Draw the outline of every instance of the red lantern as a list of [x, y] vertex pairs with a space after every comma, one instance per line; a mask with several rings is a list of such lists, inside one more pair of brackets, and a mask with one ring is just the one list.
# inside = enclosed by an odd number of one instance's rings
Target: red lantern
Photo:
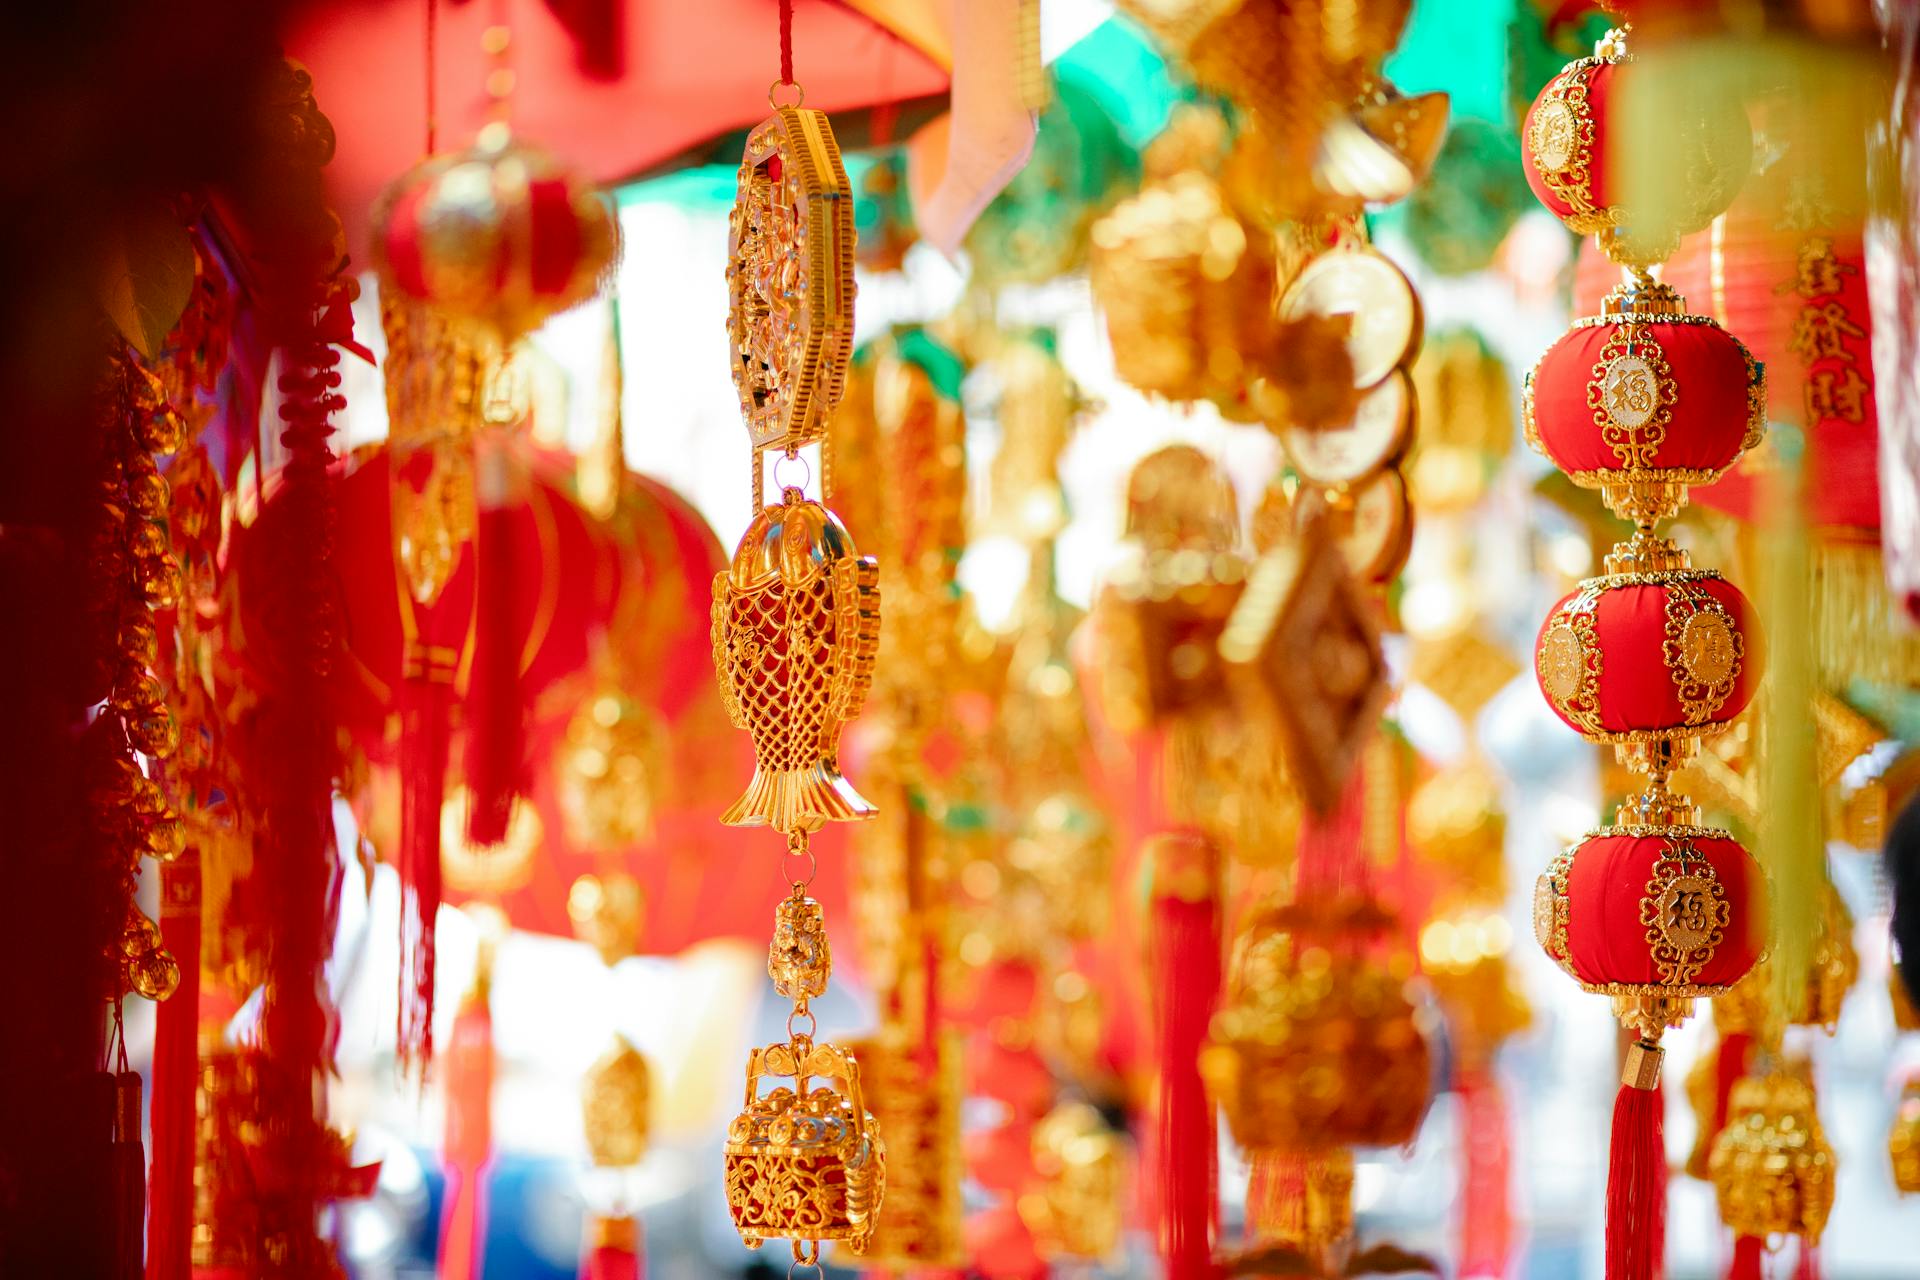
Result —
[[429, 158], [400, 178], [382, 198], [374, 244], [383, 279], [410, 297], [452, 314], [487, 323], [508, 341], [592, 295], [617, 256], [618, 229], [610, 207], [597, 190], [547, 152], [514, 141], [502, 124], [485, 127], [471, 149]]
[[1741, 342], [1708, 317], [1686, 313], [1678, 293], [1644, 277], [1609, 294], [1600, 316], [1578, 321], [1542, 357], [1528, 377], [1522, 402], [1527, 440], [1581, 486], [1599, 489], [1614, 513], [1643, 525], [1673, 515], [1686, 499], [1688, 485], [1710, 484], [1765, 435], [1766, 373]]
[[[1738, 100], [1697, 85], [1642, 85], [1620, 33], [1610, 33], [1595, 56], [1573, 61], [1547, 83], [1529, 110], [1522, 134], [1524, 165], [1528, 183], [1542, 204], [1578, 235], [1596, 234], [1617, 260], [1645, 264], [1664, 259], [1680, 236], [1703, 228], [1730, 203], [1748, 173], [1752, 152], [1751, 128]], [[1663, 148], [1686, 165], [1680, 181], [1653, 181], [1641, 141]], [[1631, 94], [1642, 94], [1631, 117], [1623, 109]], [[1647, 136], [1657, 118], [1659, 136]], [[1658, 88], [1660, 99], [1643, 96]]]
[[1598, 830], [1554, 860], [1535, 885], [1534, 924], [1541, 947], [1587, 991], [1628, 999], [1687, 999], [1721, 995], [1744, 976], [1758, 959], [1765, 915], [1764, 879], [1753, 857], [1724, 830], [1686, 826], [1630, 826]]

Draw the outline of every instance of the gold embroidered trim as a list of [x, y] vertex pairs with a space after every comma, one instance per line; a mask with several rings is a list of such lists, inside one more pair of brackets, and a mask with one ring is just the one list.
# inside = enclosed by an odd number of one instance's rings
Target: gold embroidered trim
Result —
[[1731, 907], [1711, 863], [1700, 855], [1690, 840], [1669, 840], [1665, 855], [1655, 864], [1640, 905], [1639, 919], [1663, 988], [1688, 986], [1714, 956], [1731, 921]]
[[1665, 440], [1680, 390], [1662, 349], [1648, 325], [1624, 321], [1613, 330], [1593, 367], [1587, 388], [1587, 402], [1602, 439], [1625, 469], [1653, 469], [1654, 460]]
[[1686, 999], [1693, 998], [1713, 998], [1724, 994], [1731, 989], [1731, 985], [1668, 984], [1590, 983], [1582, 981], [1578, 984], [1585, 993], [1618, 997]]
[[[1688, 312], [1636, 314], [1636, 318], [1651, 323], [1701, 325], [1718, 328], [1722, 327], [1712, 316]], [[1568, 326], [1570, 330], [1604, 326], [1622, 323], [1623, 316], [1618, 314], [1612, 315], [1602, 314], [1574, 319]]]
[[1584, 834], [1586, 839], [1613, 836], [1667, 838], [1677, 840], [1696, 840], [1709, 839], [1732, 840], [1733, 836], [1728, 829], [1690, 825], [1617, 824], [1591, 829]]
[[1700, 485], [1711, 484], [1724, 475], [1727, 468], [1714, 469], [1629, 467], [1618, 469], [1602, 469], [1571, 471], [1565, 473], [1573, 482], [1581, 487], [1595, 489], [1638, 483], [1649, 484], [1677, 484]]
[[1722, 602], [1692, 582], [1670, 584], [1667, 589], [1662, 653], [1688, 724], [1701, 724], [1718, 713], [1730, 695], [1742, 669], [1745, 641], [1733, 618]]
[[1708, 580], [1724, 582], [1724, 577], [1717, 570], [1694, 568], [1687, 569], [1648, 571], [1601, 575], [1582, 580], [1577, 586], [1583, 592], [1591, 588], [1598, 592], [1625, 586], [1682, 586]]

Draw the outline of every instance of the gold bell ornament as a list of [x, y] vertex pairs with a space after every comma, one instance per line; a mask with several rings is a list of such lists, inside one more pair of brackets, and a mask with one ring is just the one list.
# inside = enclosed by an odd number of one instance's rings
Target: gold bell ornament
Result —
[[[832, 960], [820, 904], [806, 894], [816, 868], [808, 837], [827, 822], [870, 819], [877, 811], [839, 772], [841, 726], [858, 713], [870, 687], [880, 632], [877, 561], [860, 555], [841, 520], [776, 471], [781, 499], [765, 503], [763, 451], [797, 465], [803, 446], [824, 442], [829, 417], [844, 395], [853, 329], [853, 194], [827, 116], [799, 105], [805, 94], [791, 78], [790, 23], [783, 21], [783, 76], [768, 93], [775, 112], [748, 135], [730, 220], [728, 337], [734, 378], [750, 440], [754, 517], [729, 569], [715, 577], [712, 634], [716, 674], [729, 715], [753, 740], [757, 767], [748, 788], [721, 818], [730, 825], [769, 826], [784, 835], [790, 895], [779, 904], [767, 968], [777, 993], [793, 1001], [788, 1041], [751, 1051], [743, 1109], [730, 1126], [724, 1150], [726, 1195], [734, 1224], [750, 1248], [772, 1238], [790, 1239], [796, 1264], [819, 1264], [821, 1242], [840, 1241], [863, 1253], [875, 1230], [885, 1185], [886, 1149], [863, 1095], [859, 1062], [850, 1050], [815, 1040], [810, 1002], [826, 990]], [[785, 88], [795, 105], [776, 100]]]

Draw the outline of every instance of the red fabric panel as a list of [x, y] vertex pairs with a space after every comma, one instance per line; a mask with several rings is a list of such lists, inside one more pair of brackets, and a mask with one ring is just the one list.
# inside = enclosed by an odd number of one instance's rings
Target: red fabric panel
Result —
[[[439, 148], [449, 151], [467, 145], [494, 110], [483, 83], [493, 64], [480, 53], [482, 31], [497, 23], [510, 27], [517, 83], [509, 104], [515, 133], [553, 149], [598, 183], [618, 182], [659, 166], [695, 146], [765, 118], [768, 86], [778, 75], [776, 0], [703, 0], [696, 4], [627, 4], [618, 23], [619, 50], [602, 50], [583, 71], [579, 38], [544, 0], [499, 0], [495, 3], [439, 4], [436, 70]], [[283, 32], [286, 52], [308, 67], [339, 142], [324, 175], [331, 203], [343, 220], [352, 256], [364, 261], [370, 206], [385, 185], [421, 158], [426, 138], [426, 5], [379, 0], [311, 0], [297, 9]], [[796, 74], [807, 90], [806, 106], [839, 112], [945, 92], [948, 75], [924, 55], [841, 3], [799, 0], [793, 32]]]
[[565, 289], [579, 264], [580, 248], [580, 230], [566, 183], [557, 179], [542, 179], [531, 182], [528, 191], [531, 232], [529, 251], [529, 284], [535, 297], [557, 294]]
[[[1714, 470], [1727, 466], [1738, 454], [1749, 418], [1748, 369], [1738, 346], [1724, 330], [1696, 324], [1654, 323], [1648, 327], [1664, 354], [1678, 391], [1664, 441], [1652, 457], [1657, 467]], [[1603, 349], [1618, 329], [1614, 324], [1572, 329], [1548, 350], [1535, 373], [1533, 386], [1535, 419], [1545, 451], [1562, 470], [1617, 470], [1622, 464], [1604, 441], [1587, 394]]]
[[[1656, 863], [1667, 856], [1673, 842], [1654, 836], [1599, 835], [1588, 839], [1575, 852], [1567, 883], [1567, 946], [1571, 969], [1581, 981], [1591, 984], [1654, 984], [1660, 981], [1640, 913]], [[1766, 912], [1764, 877], [1751, 857], [1735, 840], [1703, 837], [1691, 842], [1698, 856], [1711, 865], [1731, 911], [1725, 937], [1694, 980], [1698, 985], [1729, 986], [1753, 967], [1764, 932]]]

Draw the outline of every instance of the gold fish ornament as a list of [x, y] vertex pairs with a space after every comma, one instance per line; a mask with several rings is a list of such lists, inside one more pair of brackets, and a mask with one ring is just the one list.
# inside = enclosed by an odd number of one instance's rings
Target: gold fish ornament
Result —
[[858, 714], [871, 683], [879, 635], [878, 561], [858, 555], [846, 529], [831, 512], [796, 488], [786, 488], [780, 504], [764, 508], [748, 528], [729, 569], [714, 578], [713, 631], [715, 668], [732, 723], [750, 733], [756, 753], [756, 770], [745, 792], [721, 817], [728, 825], [767, 825], [784, 832], [817, 830], [827, 822], [871, 818], [877, 810], [841, 775], [836, 756], [842, 724]]

